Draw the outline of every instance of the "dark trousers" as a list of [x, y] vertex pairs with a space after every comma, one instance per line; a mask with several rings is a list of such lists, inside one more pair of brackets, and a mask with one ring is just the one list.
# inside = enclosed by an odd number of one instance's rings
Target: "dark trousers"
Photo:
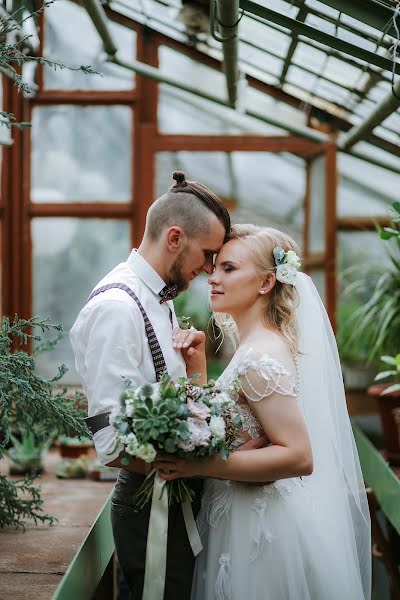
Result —
[[[114, 538], [117, 555], [120, 566], [130, 591], [131, 600], [141, 600], [143, 589], [148, 526], [151, 502], [137, 513], [132, 507], [132, 498], [146, 477], [121, 469], [113, 493], [111, 505], [111, 518]], [[175, 504], [169, 508], [166, 579], [164, 600], [190, 600], [192, 582], [195, 559], [189, 542], [183, 517], [181, 505]], [[196, 498], [192, 504], [193, 511], [195, 518], [199, 510], [203, 485], [203, 480], [193, 480], [191, 487], [196, 491]]]

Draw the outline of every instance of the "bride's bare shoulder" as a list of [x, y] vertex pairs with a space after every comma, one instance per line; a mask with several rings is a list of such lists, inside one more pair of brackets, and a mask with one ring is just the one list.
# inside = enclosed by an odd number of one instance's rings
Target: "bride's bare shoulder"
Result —
[[278, 333], [274, 331], [266, 329], [261, 332], [258, 332], [247, 341], [243, 346], [243, 350], [249, 358], [256, 361], [261, 360], [264, 358], [272, 358], [280, 362], [286, 367], [291, 368], [293, 364], [293, 358], [286, 340]]

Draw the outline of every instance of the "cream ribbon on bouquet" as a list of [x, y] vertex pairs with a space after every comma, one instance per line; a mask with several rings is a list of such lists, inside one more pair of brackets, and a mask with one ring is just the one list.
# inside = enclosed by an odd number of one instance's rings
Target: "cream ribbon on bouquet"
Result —
[[[145, 568], [145, 576], [142, 600], [163, 600], [165, 584], [167, 555], [168, 521], [168, 494], [166, 489], [163, 489], [166, 484], [157, 473], [155, 475], [148, 531]], [[190, 501], [181, 504], [186, 528], [189, 540], [194, 556], [197, 556], [201, 551], [203, 547], [198, 532]], [[150, 477], [155, 473], [155, 469], [147, 476]]]

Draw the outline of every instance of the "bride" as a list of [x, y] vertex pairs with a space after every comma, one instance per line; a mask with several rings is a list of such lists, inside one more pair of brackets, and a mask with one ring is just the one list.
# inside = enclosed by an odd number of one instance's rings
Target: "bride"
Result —
[[[229, 240], [218, 254], [209, 283], [211, 287], [211, 306], [221, 330], [236, 335], [239, 345], [229, 365], [217, 382], [222, 389], [238, 377], [241, 386], [233, 412], [241, 416], [241, 427], [236, 433], [234, 449], [238, 450], [244, 442], [265, 435], [268, 441], [263, 448], [231, 452], [226, 462], [216, 455], [205, 461], [186, 461], [170, 456], [161, 457], [155, 465], [163, 479], [203, 476], [207, 478], [198, 524], [204, 548], [197, 559], [191, 600], [362, 600], [370, 598], [370, 523], [367, 501], [357, 453], [347, 412], [337, 347], [325, 309], [310, 278], [297, 271], [300, 265], [295, 244], [287, 235], [276, 230], [249, 225], [235, 225]], [[204, 333], [190, 330], [175, 332], [175, 346], [181, 348], [190, 373], [204, 363]]]

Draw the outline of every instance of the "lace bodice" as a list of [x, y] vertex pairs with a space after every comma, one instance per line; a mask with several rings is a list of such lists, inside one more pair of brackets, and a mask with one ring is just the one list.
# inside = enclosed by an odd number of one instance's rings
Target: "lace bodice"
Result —
[[239, 379], [242, 391], [237, 396], [236, 402], [231, 411], [241, 417], [242, 425], [232, 446], [237, 447], [250, 438], [255, 439], [263, 435], [263, 430], [251, 407], [252, 402], [257, 402], [273, 394], [297, 397], [299, 392], [297, 361], [294, 357], [294, 367], [291, 371], [281, 362], [269, 354], [256, 352], [252, 347], [241, 348], [237, 351], [226, 369], [217, 380], [217, 385], [222, 388], [230, 386], [235, 378]]

